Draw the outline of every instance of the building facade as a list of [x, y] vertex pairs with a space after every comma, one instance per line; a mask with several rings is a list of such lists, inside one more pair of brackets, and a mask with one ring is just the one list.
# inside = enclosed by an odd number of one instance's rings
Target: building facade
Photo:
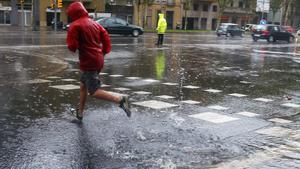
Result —
[[[187, 20], [186, 28], [190, 30], [194, 29], [211, 30], [217, 29], [216, 28], [218, 20], [219, 8], [217, 0], [80, 0], [85, 6], [91, 17], [97, 18], [105, 16], [115, 16], [124, 19], [130, 23], [138, 25], [148, 29], [154, 29], [157, 25], [158, 17], [158, 13], [164, 13], [168, 24], [168, 29], [182, 29], [185, 27], [185, 23]], [[43, 26], [51, 26], [54, 16], [55, 10], [51, 8], [52, 0], [25, 0], [23, 7], [20, 3], [20, 0], [0, 0], [0, 24], [23, 25], [28, 26], [32, 25]], [[244, 0], [234, 0], [234, 2], [227, 7], [221, 17], [221, 22], [232, 22], [242, 25], [251, 22], [252, 12]], [[63, 0], [63, 7], [56, 10], [58, 21], [64, 24], [71, 22], [66, 13], [66, 8], [75, 0]], [[184, 8], [185, 2], [189, 2], [189, 8]]]
[[[39, 8], [40, 26], [50, 26], [52, 21], [54, 17], [55, 10], [51, 8], [52, 0], [42, 0], [44, 1], [40, 1]], [[97, 17], [99, 13], [103, 13], [104, 11], [104, 1], [102, 0], [81, 0], [87, 10], [92, 17]], [[64, 24], [68, 23], [72, 22], [71, 21], [70, 17], [69, 19], [66, 13], [67, 7], [75, 0], [63, 0], [63, 7], [59, 9], [56, 10], [57, 14], [57, 20], [63, 22]]]
[[187, 17], [187, 29], [213, 29], [216, 27], [217, 19], [217, 4], [215, 0], [190, 0], [190, 8], [185, 11], [184, 8], [184, 2], [181, 0], [139, 0], [135, 5], [134, 14], [135, 12], [135, 23], [145, 28], [152, 29], [156, 27], [158, 19], [158, 13], [164, 13], [168, 24], [168, 29], [183, 29], [185, 24], [185, 17]]
[[126, 20], [128, 23], [133, 24], [134, 7], [133, 0], [111, 0], [105, 3], [105, 13], [109, 13], [112, 16], [120, 18]]
[[[227, 22], [239, 24], [241, 26], [243, 26], [247, 24], [252, 22], [254, 15], [253, 8], [253, 4], [247, 3], [247, 1], [241, 0], [235, 0], [230, 4], [228, 4], [228, 7], [226, 7], [222, 16], [221, 17], [221, 22]], [[248, 2], [250, 2], [249, 0]]]
[[[218, 15], [218, 5], [216, 1], [212, 0], [192, 0], [191, 6], [190, 10], [187, 11], [187, 29], [191, 29], [210, 30], [215, 30], [217, 25]], [[182, 19], [182, 25], [185, 25], [185, 16], [183, 16]]]

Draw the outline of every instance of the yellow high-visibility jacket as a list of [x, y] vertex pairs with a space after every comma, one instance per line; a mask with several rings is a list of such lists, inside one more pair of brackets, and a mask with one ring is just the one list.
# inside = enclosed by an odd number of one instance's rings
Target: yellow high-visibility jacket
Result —
[[157, 29], [156, 29], [158, 34], [164, 34], [166, 30], [167, 26], [167, 23], [165, 17], [164, 19], [164, 14], [160, 13], [159, 15], [158, 26], [157, 24]]

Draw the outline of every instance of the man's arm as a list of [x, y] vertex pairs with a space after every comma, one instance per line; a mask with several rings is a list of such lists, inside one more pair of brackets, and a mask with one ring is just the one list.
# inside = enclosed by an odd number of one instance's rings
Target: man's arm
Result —
[[79, 32], [78, 28], [75, 27], [71, 25], [69, 28], [67, 35], [67, 41], [66, 39], [67, 45], [69, 50], [73, 52], [77, 52], [76, 51], [79, 47]]
[[103, 55], [108, 54], [111, 50], [111, 43], [109, 35], [107, 31], [101, 26], [99, 26], [100, 32], [100, 36], [102, 45], [102, 49]]

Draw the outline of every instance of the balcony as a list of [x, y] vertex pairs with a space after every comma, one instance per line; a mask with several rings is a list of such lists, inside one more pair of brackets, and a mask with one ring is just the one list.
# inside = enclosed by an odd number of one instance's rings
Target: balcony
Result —
[[227, 7], [224, 11], [224, 13], [230, 13], [245, 14], [252, 14], [251, 10], [250, 12], [249, 9], [245, 8], [233, 7]]
[[133, 6], [116, 5], [107, 5], [105, 11], [105, 12], [110, 13], [122, 13], [133, 14]]

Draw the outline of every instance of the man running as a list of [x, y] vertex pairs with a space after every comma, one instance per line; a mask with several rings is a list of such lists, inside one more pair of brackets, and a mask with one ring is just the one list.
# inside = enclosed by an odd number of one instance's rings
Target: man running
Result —
[[75, 52], [78, 48], [79, 54], [79, 61], [81, 73], [80, 95], [80, 99], [79, 106], [76, 110], [76, 116], [78, 120], [82, 120], [84, 113], [84, 109], [87, 96], [87, 93], [92, 96], [96, 98], [113, 102], [117, 103], [124, 110], [128, 117], [132, 116], [131, 115], [129, 101], [128, 97], [115, 96], [101, 89], [101, 84], [99, 74], [104, 64], [104, 56], [111, 51], [111, 44], [109, 36], [106, 30], [100, 25], [96, 22], [89, 18], [88, 13], [82, 3], [78, 2], [74, 2], [68, 7], [67, 12], [68, 15], [73, 21], [69, 28], [67, 36], [67, 46], [70, 51]]

